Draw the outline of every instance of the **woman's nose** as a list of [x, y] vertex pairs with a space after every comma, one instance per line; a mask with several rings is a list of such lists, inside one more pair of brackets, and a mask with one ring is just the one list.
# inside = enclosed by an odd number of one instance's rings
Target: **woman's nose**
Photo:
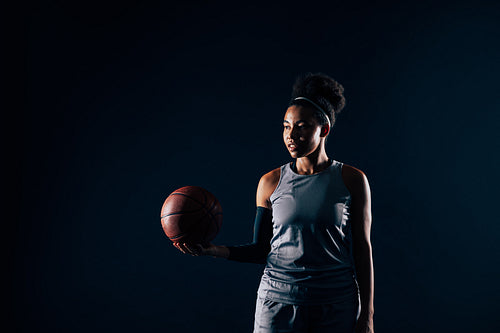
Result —
[[291, 131], [289, 131], [289, 135], [291, 139], [295, 141], [299, 136], [298, 133], [299, 132], [295, 129], [293, 127]]

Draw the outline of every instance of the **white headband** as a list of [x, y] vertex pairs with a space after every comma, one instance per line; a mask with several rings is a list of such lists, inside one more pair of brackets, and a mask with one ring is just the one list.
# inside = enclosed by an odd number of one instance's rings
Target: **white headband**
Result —
[[311, 100], [305, 97], [298, 97], [293, 100], [305, 100], [312, 104], [314, 106], [324, 114], [328, 122], [329, 127], [331, 127], [331, 123], [327, 113], [317, 104]]

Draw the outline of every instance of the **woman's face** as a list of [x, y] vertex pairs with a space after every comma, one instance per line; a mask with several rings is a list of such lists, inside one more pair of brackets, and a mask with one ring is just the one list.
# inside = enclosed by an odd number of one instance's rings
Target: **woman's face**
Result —
[[312, 109], [301, 106], [293, 105], [288, 108], [284, 118], [283, 127], [283, 136], [284, 142], [292, 158], [298, 158], [306, 156], [310, 154], [316, 150], [325, 134], [322, 135], [322, 127], [318, 122]]

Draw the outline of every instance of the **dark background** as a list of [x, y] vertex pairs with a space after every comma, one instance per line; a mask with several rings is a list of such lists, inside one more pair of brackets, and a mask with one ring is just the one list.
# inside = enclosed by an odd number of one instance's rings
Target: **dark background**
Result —
[[281, 124], [295, 76], [308, 71], [327, 73], [344, 85], [347, 102], [328, 141], [329, 156], [363, 170], [371, 183], [373, 209], [372, 241], [375, 269], [375, 332], [490, 332], [498, 327], [499, 276], [497, 195], [499, 160], [499, 6], [497, 1], [431, 1], [368, 3], [343, 1], [288, 3], [263, 2], [148, 4], [137, 2], [47, 1], [24, 6], [19, 26], [21, 109], [16, 118], [16, 188], [10, 195], [18, 200], [11, 253], [9, 318], [18, 332], [251, 332], [256, 293], [263, 266], [183, 255], [171, 245], [161, 229], [159, 216], [162, 203], [171, 191], [186, 184], [206, 187], [218, 197], [224, 209], [223, 228], [213, 243], [233, 245], [251, 241], [255, 208], [255, 192], [260, 175], [291, 160], [281, 139]]

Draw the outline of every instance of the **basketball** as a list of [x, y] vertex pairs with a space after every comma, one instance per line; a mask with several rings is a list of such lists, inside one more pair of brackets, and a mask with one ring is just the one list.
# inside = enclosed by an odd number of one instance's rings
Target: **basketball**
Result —
[[222, 225], [222, 209], [220, 204], [216, 197], [206, 189], [196, 186], [185, 186], [174, 191], [165, 200], [161, 210], [161, 222], [163, 230], [169, 239], [173, 242], [206, 245], [216, 237]]

